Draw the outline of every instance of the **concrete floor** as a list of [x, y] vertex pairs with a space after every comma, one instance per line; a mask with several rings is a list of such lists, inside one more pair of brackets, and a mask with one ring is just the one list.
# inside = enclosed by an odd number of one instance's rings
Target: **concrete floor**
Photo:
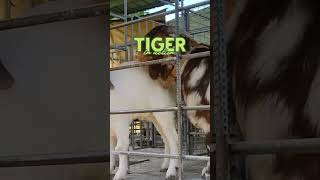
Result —
[[[144, 162], [136, 164], [131, 165], [130, 168], [130, 174], [128, 174], [127, 179], [128, 180], [165, 180], [165, 172], [160, 172], [160, 167], [163, 160], [163, 159], [156, 158], [142, 157], [130, 157], [130, 162], [144, 161]], [[202, 169], [202, 168], [206, 166], [206, 162], [202, 161], [184, 161], [184, 180], [203, 180], [200, 176]], [[163, 153], [163, 149], [159, 148], [150, 148], [148, 149], [138, 150], [144, 152], [146, 152]], [[111, 176], [111, 180], [112, 178], [114, 176]]]

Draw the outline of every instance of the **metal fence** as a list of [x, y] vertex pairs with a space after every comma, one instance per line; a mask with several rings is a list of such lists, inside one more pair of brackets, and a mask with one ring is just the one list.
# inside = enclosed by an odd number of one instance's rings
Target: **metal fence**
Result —
[[[113, 114], [142, 113], [155, 112], [175, 111], [177, 113], [178, 125], [179, 155], [174, 155], [166, 154], [138, 152], [132, 151], [113, 151], [110, 153], [117, 154], [126, 154], [130, 156], [134, 155], [137, 156], [153, 157], [164, 158], [174, 158], [179, 159], [178, 170], [178, 175], [179, 179], [183, 179], [183, 160], [190, 160], [207, 161], [211, 158], [208, 156], [202, 156], [184, 155], [183, 150], [183, 140], [184, 136], [182, 128], [184, 126], [183, 115], [183, 111], [194, 110], [209, 110], [211, 106], [203, 106], [187, 107], [182, 105], [181, 84], [181, 58], [200, 57], [208, 57], [210, 54], [210, 52], [205, 52], [189, 55], [184, 55], [178, 54], [174, 57], [166, 58], [152, 61], [144, 62], [137, 62], [116, 67], [109, 69], [112, 71], [124, 69], [137, 67], [146, 66], [153, 64], [168, 63], [175, 63], [176, 67], [176, 95], [177, 93], [176, 100], [177, 107], [172, 107], [153, 109], [138, 109], [134, 110], [130, 109], [114, 111], [110, 112], [111, 116]], [[206, 1], [188, 6], [180, 7], [180, 2], [177, 0], [175, 2], [175, 10], [164, 12], [159, 13], [151, 15], [138, 19], [127, 22], [117, 25], [111, 26], [111, 30], [112, 29], [129, 26], [130, 25], [148, 20], [160, 16], [171, 14], [175, 13], [176, 38], [180, 35], [179, 15], [180, 11], [187, 10], [192, 8], [201, 6], [209, 4], [209, 1]], [[127, 44], [126, 37], [125, 39], [125, 44]], [[126, 0], [125, 0], [124, 4], [126, 7]], [[133, 47], [132, 43], [130, 47]], [[123, 18], [127, 18], [126, 16]], [[126, 36], [126, 30], [125, 33]]]
[[[179, 155], [173, 156], [168, 154], [146, 153], [123, 151], [114, 151], [113, 154], [125, 154], [139, 156], [143, 156], [163, 158], [167, 157], [179, 159], [179, 179], [183, 179], [183, 160], [196, 160], [205, 161], [210, 159], [211, 163], [211, 172], [217, 180], [242, 179], [235, 176], [231, 171], [231, 165], [238, 160], [233, 157], [238, 154], [244, 155], [251, 154], [266, 154], [283, 152], [312, 153], [319, 153], [320, 149], [320, 138], [270, 141], [252, 142], [238, 141], [239, 138], [233, 138], [231, 130], [232, 125], [229, 117], [231, 113], [228, 108], [229, 93], [226, 58], [226, 54], [224, 38], [223, 9], [223, 0], [214, 0], [210, 2], [210, 22], [211, 27], [210, 36], [210, 52], [201, 53], [185, 56], [190, 58], [190, 56], [205, 57], [210, 55], [210, 61], [213, 72], [211, 75], [211, 84], [215, 84], [214, 89], [211, 86], [211, 101], [214, 99], [213, 109], [208, 106], [186, 107], [181, 104], [181, 86], [180, 77], [181, 55], [177, 55], [176, 58], [167, 58], [148, 62], [138, 63], [117, 67], [110, 70], [117, 70], [135, 67], [145, 66], [153, 64], [175, 62], [177, 67], [177, 107], [172, 107], [157, 109], [131, 110], [120, 110], [116, 112], [111, 112], [111, 114], [154, 112], [176, 111], [178, 119], [179, 147]], [[197, 109], [210, 110], [211, 123], [216, 125], [211, 127], [211, 131], [215, 133], [215, 144], [210, 144], [211, 154], [211, 159], [207, 156], [196, 156], [184, 155], [182, 152], [182, 116], [182, 111], [189, 110], [198, 110]], [[122, 27], [156, 17], [175, 13], [176, 25], [176, 35], [179, 36], [179, 11], [187, 10], [191, 8], [207, 4], [210, 1], [207, 1], [183, 7], [179, 7], [179, 1], [175, 0], [175, 10], [163, 12], [121, 24], [112, 26], [111, 29]]]
[[[182, 133], [181, 129], [182, 125], [182, 111], [187, 110], [210, 110], [212, 119], [211, 123], [216, 125], [210, 130], [216, 132], [216, 143], [211, 149], [214, 154], [212, 154], [211, 163], [216, 165], [211, 167], [215, 175], [217, 180], [225, 180], [234, 178], [229, 174], [231, 157], [234, 153], [249, 154], [266, 154], [282, 152], [309, 153], [319, 153], [320, 149], [320, 138], [283, 140], [258, 142], [233, 142], [230, 137], [229, 128], [228, 93], [226, 64], [223, 29], [223, 0], [215, 0], [210, 2], [211, 16], [211, 27], [216, 29], [210, 33], [211, 53], [211, 60], [214, 71], [211, 76], [211, 83], [215, 84], [214, 89], [211, 85], [211, 98], [215, 100], [212, 109], [208, 106], [186, 107], [181, 104], [180, 74], [181, 56], [179, 55], [175, 58], [169, 58], [156, 61], [140, 63], [118, 67], [110, 70], [118, 70], [122, 69], [166, 62], [175, 62], [177, 66], [177, 107], [171, 107], [159, 109], [135, 110], [120, 110], [116, 112], [112, 112], [109, 114], [120, 114], [127, 113], [150, 112], [177, 111], [179, 122], [178, 130], [179, 134], [180, 150], [178, 155], [173, 156], [165, 154], [130, 152], [111, 152], [117, 154], [123, 154], [164, 158], [167, 157], [179, 159], [179, 179], [183, 179], [183, 160], [199, 160], [206, 161], [210, 157], [183, 155], [181, 145]], [[109, 152], [90, 152], [75, 154], [54, 154], [22, 156], [6, 156], [0, 157], [0, 167], [13, 167], [69, 164], [82, 163], [105, 162], [109, 162]], [[75, 9], [58, 12], [0, 21], [0, 30], [5, 30], [67, 20], [98, 16], [103, 15], [108, 15], [108, 3], [88, 7]], [[176, 0], [175, 10], [157, 14], [111, 27], [111, 29], [126, 26], [136, 22], [139, 22], [159, 16], [175, 13], [177, 22], [177, 26], [176, 35], [179, 36], [179, 26], [178, 21], [179, 11], [188, 9], [210, 3], [207, 1], [189, 6], [179, 7], [179, 2]], [[185, 56], [193, 56], [202, 57], [209, 56], [209, 52]]]
[[[123, 62], [131, 61], [136, 61], [133, 50], [136, 44], [133, 40], [134, 35], [140, 37], [156, 26], [163, 23], [152, 21], [157, 14], [157, 13], [144, 17], [138, 16], [135, 14], [128, 14], [125, 12], [121, 15], [111, 12], [111, 16], [119, 19], [119, 21], [129, 22], [123, 20], [126, 18], [134, 22], [131, 24], [123, 27], [120, 25], [116, 25], [121, 28], [113, 28], [113, 30], [117, 30], [123, 32], [123, 44], [120, 44], [111, 40], [110, 54], [111, 53], [110, 59], [111, 67], [115, 69], [119, 68], [114, 64], [120, 64]], [[163, 147], [163, 142], [159, 134], [154, 127], [152, 123], [144, 123], [140, 121], [133, 121], [130, 127], [130, 143], [133, 150], [148, 148]], [[183, 142], [186, 142], [183, 146], [183, 151], [190, 155], [199, 154], [203, 154], [207, 152], [205, 144], [205, 140], [204, 133], [201, 133], [201, 130], [196, 128], [183, 116]], [[182, 10], [179, 22], [179, 27], [189, 33], [189, 30], [190, 23], [194, 22], [199, 23], [199, 17], [202, 22], [206, 21], [204, 28], [208, 31], [199, 31], [193, 32], [193, 36], [199, 36], [195, 39], [204, 43], [208, 41], [209, 38], [204, 42], [202, 38], [208, 36], [209, 28], [209, 18], [198, 12], [194, 12], [191, 8], [196, 8], [196, 5], [191, 5], [189, 9]], [[174, 25], [176, 20], [174, 19], [165, 23], [169, 25]], [[173, 7], [176, 5], [167, 1], [161, 1]], [[124, 11], [128, 10], [126, 2], [124, 2]], [[207, 4], [208, 7], [208, 3], [199, 3], [200, 7]], [[183, 8], [183, 1], [181, 1], [181, 5]], [[145, 28], [142, 29], [143, 24]], [[151, 15], [153, 18], [149, 18]], [[127, 60], [126, 57], [130, 57]], [[163, 14], [162, 12], [159, 16]], [[134, 29], [135, 26], [135, 33]]]

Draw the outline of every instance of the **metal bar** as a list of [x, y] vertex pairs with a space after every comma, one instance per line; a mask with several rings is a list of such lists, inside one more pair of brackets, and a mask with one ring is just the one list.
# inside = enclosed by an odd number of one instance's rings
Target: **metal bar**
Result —
[[110, 12], [110, 15], [117, 18], [124, 20], [125, 18], [122, 16], [112, 12]]
[[[131, 28], [130, 32], [131, 36], [130, 45], [130, 60], [133, 61], [134, 61], [134, 50], [133, 52], [134, 48], [134, 44], [133, 46], [134, 40], [134, 24], [131, 24]], [[131, 21], [133, 21], [133, 16], [131, 16]]]
[[[127, 7], [127, 1], [129, 0], [124, 0], [124, 23], [127, 23], [128, 14]], [[127, 41], [128, 31], [128, 26], [125, 26], [124, 29], [124, 44], [128, 44], [127, 43], [128, 39]], [[126, 46], [124, 47], [125, 51], [125, 60], [128, 61], [128, 47]]]
[[[183, 177], [183, 135], [182, 128], [183, 124], [182, 117], [182, 103], [181, 84], [181, 56], [180, 52], [177, 52], [176, 57], [176, 98], [177, 110], [178, 130], [178, 140], [179, 144], [178, 149], [179, 153], [178, 170], [178, 174], [179, 180], [185, 179]], [[175, 15], [176, 29], [175, 36], [176, 38], [180, 36], [179, 19], [179, 0], [175, 0]]]
[[[197, 13], [194, 11], [190, 9], [189, 10], [190, 12], [201, 17], [206, 19], [208, 20], [211, 18], [209, 18]], [[175, 5], [170, 2], [163, 0], [158, 0], [168, 5], [174, 6]]]
[[[215, 131], [216, 135], [215, 141], [216, 140], [215, 163], [215, 179], [220, 180], [230, 180], [229, 165], [229, 151], [227, 143], [228, 130], [228, 90], [226, 60], [224, 39], [223, 10], [223, 0], [215, 0], [211, 1], [210, 12], [212, 17], [210, 22], [211, 26], [216, 31], [211, 31], [211, 36], [210, 40], [211, 48], [211, 66], [213, 70], [211, 80], [211, 84], [214, 84], [214, 90], [211, 86], [211, 94], [214, 94], [211, 97], [211, 102], [214, 102], [214, 106], [211, 110], [211, 116], [214, 120], [213, 123], [215, 124], [213, 133]], [[217, 48], [217, 51], [213, 54], [213, 46], [214, 44]], [[217, 42], [213, 44], [214, 37], [216, 36]]]
[[209, 27], [208, 29], [201, 30], [192, 32], [190, 32], [190, 35], [194, 35], [202, 33], [210, 32], [210, 31]]
[[[176, 59], [176, 57], [167, 57], [169, 58], [165, 58], [151, 61], [144, 62], [140, 62], [128, 64], [117, 66], [119, 67], [110, 68], [110, 71], [125, 69], [137, 67], [147, 66], [150, 65], [164, 63], [170, 63], [175, 61]], [[181, 56], [182, 59], [193, 58], [197, 58], [206, 57], [210, 56], [210, 51], [205, 51], [207, 52], [196, 53], [192, 54], [184, 55]]]
[[[136, 23], [144, 21], [155, 18], [156, 17], [163, 16], [175, 13], [175, 10], [172, 10], [168, 11], [154, 14], [152, 15], [146, 16], [140, 19], [137, 19], [133, 21], [116, 25], [110, 27], [110, 29], [114, 29], [122, 27], [129, 25], [133, 23]], [[193, 4], [188, 6], [182, 7], [179, 8], [179, 11], [184, 10], [190, 9], [200, 6], [206, 5], [210, 3], [210, 1], [204, 1], [202, 2]]]
[[5, 0], [5, 18], [7, 19], [11, 18], [11, 0]]
[[50, 23], [70, 20], [84, 18], [100, 16], [105, 15], [108, 13], [108, 3], [104, 3], [102, 4], [89, 6], [81, 8], [76, 8], [58, 12], [42, 14], [24, 17], [0, 21], [0, 30], [4, 30], [18, 28], [27, 27], [37, 25]]
[[[159, 112], [176, 111], [179, 109], [176, 107], [167, 107], [165, 108], [155, 108], [145, 109], [127, 110], [120, 110], [112, 111], [109, 113], [114, 115], [117, 114], [125, 114], [138, 113], [142, 113]], [[210, 110], [210, 106], [208, 105], [201, 105], [197, 106], [181, 106], [181, 110], [191, 111], [196, 110]]]
[[[154, 153], [144, 152], [126, 151], [112, 151], [110, 152], [116, 155], [123, 154], [125, 154], [129, 156], [138, 156], [149, 157], [162, 158], [166, 158], [179, 159], [179, 155], [172, 155], [168, 154]], [[210, 157], [206, 156], [197, 156], [187, 155], [183, 155], [182, 158], [184, 160], [205, 161], [207, 161], [211, 158]]]
[[183, 106], [182, 109], [185, 110], [190, 110], [188, 111], [195, 110], [210, 110], [210, 105], [200, 105], [198, 106]]
[[206, 135], [206, 133], [200, 132], [190, 132], [190, 135]]
[[110, 115], [123, 114], [141, 113], [157, 112], [162, 112], [173, 111], [177, 111], [177, 108], [175, 107], [170, 107], [166, 108], [159, 108], [151, 109], [135, 110], [122, 110], [114, 111], [110, 111]]
[[106, 152], [96, 152], [82, 153], [53, 154], [46, 154], [36, 155], [14, 156], [0, 156], [0, 167], [21, 167], [34, 166], [55, 165], [75, 164], [79, 164], [98, 163], [109, 162], [109, 152], [104, 151]]
[[152, 148], [155, 148], [156, 146], [156, 141], [157, 141], [156, 137], [157, 133], [156, 135], [156, 130], [154, 125], [155, 124], [151, 123], [152, 127]]
[[142, 121], [138, 121], [139, 123], [140, 139], [140, 148], [142, 149], [143, 148], [143, 144], [142, 133], [141, 134], [142, 130]]
[[130, 134], [131, 132], [130, 140], [131, 146], [134, 151], [134, 124], [133, 126], [134, 121], [132, 121], [130, 125]]
[[282, 140], [251, 142], [238, 142], [230, 143], [230, 147], [233, 152], [248, 154], [262, 154], [283, 153], [315, 153], [319, 154], [320, 150], [320, 138], [309, 138], [307, 139], [298, 139]]

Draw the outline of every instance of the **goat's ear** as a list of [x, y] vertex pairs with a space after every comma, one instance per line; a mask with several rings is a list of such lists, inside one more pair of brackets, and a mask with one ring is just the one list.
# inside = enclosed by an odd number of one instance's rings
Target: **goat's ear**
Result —
[[0, 90], [5, 90], [9, 89], [13, 86], [14, 82], [14, 78], [13, 77], [10, 73], [4, 66], [1, 62], [0, 60]]
[[167, 65], [163, 65], [161, 69], [161, 77], [163, 80], [167, 80], [169, 76], [172, 72], [174, 67], [174, 65], [170, 64], [165, 64]]
[[155, 80], [156, 79], [157, 79], [161, 72], [161, 64], [157, 64], [153, 65], [150, 65], [149, 68], [149, 74], [151, 78]]

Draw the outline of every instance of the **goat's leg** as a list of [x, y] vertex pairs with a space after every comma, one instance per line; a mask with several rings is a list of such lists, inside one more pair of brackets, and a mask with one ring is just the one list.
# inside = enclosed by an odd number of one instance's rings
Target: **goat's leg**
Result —
[[[166, 154], [170, 154], [170, 150], [169, 145], [167, 138], [160, 127], [158, 123], [156, 121], [153, 123], [156, 128], [160, 134], [162, 139], [164, 143], [164, 153]], [[160, 172], [165, 172], [167, 171], [169, 166], [170, 158], [164, 158], [163, 162], [161, 166]]]
[[[174, 115], [171, 113], [154, 113], [155, 118], [156, 118], [159, 125], [159, 128], [162, 130], [158, 130], [159, 132], [162, 131], [164, 135], [165, 138], [167, 139], [171, 155], [178, 155], [178, 135], [176, 130], [175, 127]], [[176, 159], [171, 158], [170, 161], [169, 166], [167, 171], [166, 176], [167, 179], [171, 179], [175, 177], [176, 175], [176, 168], [178, 165], [178, 160]]]
[[[116, 132], [117, 138], [117, 144], [115, 150], [118, 151], [128, 151], [129, 147], [129, 130], [128, 126], [126, 126], [120, 129], [122, 130]], [[124, 154], [120, 154], [119, 157], [119, 167], [117, 172], [113, 180], [120, 180], [125, 179], [126, 176], [128, 171], [128, 156]]]
[[[110, 136], [110, 152], [114, 150], [115, 150], [116, 143], [116, 139], [115, 134], [111, 133]], [[115, 155], [111, 153], [110, 154], [110, 174], [112, 174], [115, 169]]]

